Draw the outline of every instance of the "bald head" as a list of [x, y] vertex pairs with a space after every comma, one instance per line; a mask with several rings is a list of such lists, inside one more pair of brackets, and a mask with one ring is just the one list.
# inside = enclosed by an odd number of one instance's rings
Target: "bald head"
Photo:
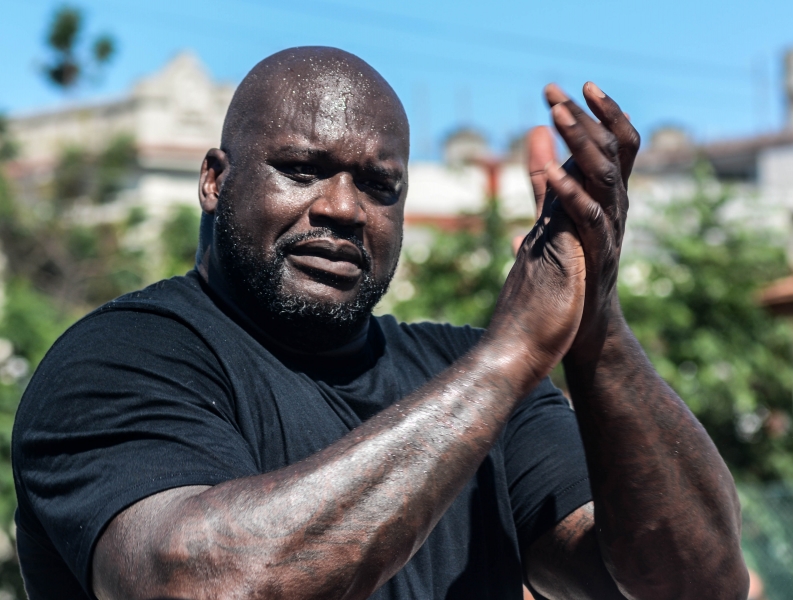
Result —
[[395, 92], [380, 74], [363, 60], [345, 51], [327, 47], [297, 47], [276, 53], [258, 63], [241, 82], [229, 107], [223, 129], [221, 146], [233, 164], [236, 155], [244, 153], [262, 137], [293, 132], [296, 136], [313, 137], [322, 142], [368, 131], [368, 135], [396, 137], [401, 139], [406, 158], [409, 150], [409, 127], [404, 109]]

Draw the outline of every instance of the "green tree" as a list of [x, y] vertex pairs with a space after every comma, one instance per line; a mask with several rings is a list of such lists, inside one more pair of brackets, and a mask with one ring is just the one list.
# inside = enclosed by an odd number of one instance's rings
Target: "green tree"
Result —
[[161, 231], [161, 236], [164, 258], [161, 273], [162, 277], [171, 277], [177, 275], [183, 275], [194, 267], [200, 220], [200, 212], [195, 206], [179, 205], [172, 209], [169, 217], [164, 224]]
[[432, 320], [483, 327], [488, 324], [503, 282], [513, 263], [508, 235], [509, 225], [500, 214], [498, 199], [490, 198], [482, 212], [470, 216], [474, 227], [451, 232], [432, 230], [426, 243], [420, 242], [410, 245], [403, 254], [399, 273], [385, 302], [385, 308], [405, 321]]
[[[660, 374], [677, 390], [706, 428], [737, 478], [746, 481], [793, 480], [793, 436], [790, 431], [793, 396], [793, 337], [789, 323], [771, 316], [757, 305], [756, 294], [764, 285], [788, 272], [783, 241], [776, 233], [732, 216], [736, 202], [728, 187], [717, 184], [702, 167], [697, 173], [696, 192], [670, 203], [652, 217], [651, 226], [629, 223], [652, 250], [639, 256], [624, 256], [620, 274], [620, 294], [625, 316]], [[433, 320], [486, 327], [504, 279], [512, 263], [509, 248], [508, 224], [498, 214], [498, 202], [493, 198], [480, 215], [481, 231], [432, 232], [426, 242], [406, 246], [398, 276], [381, 308], [407, 321]], [[560, 371], [553, 373], [557, 385], [565, 385]]]
[[125, 237], [136, 223], [133, 219], [120, 220], [114, 215], [101, 212], [101, 205], [112, 201], [133, 175], [137, 164], [133, 139], [128, 136], [118, 136], [95, 156], [76, 146], [65, 149], [55, 169], [52, 184], [35, 197], [27, 197], [24, 202], [9, 194], [4, 197], [0, 206], [0, 237], [7, 260], [6, 275], [12, 281], [19, 279], [29, 282], [34, 288], [56, 300], [67, 310], [83, 311], [109, 300], [126, 291], [140, 286], [145, 281], [146, 267], [144, 252], [125, 243]]
[[793, 359], [790, 352], [793, 341], [789, 324], [773, 317], [757, 305], [756, 293], [765, 285], [788, 272], [781, 238], [770, 230], [744, 224], [744, 219], [730, 216], [735, 202], [728, 188], [714, 183], [700, 170], [695, 194], [669, 204], [644, 231], [654, 250], [645, 257], [625, 261], [621, 268], [620, 293], [625, 316], [660, 374], [674, 387], [707, 429], [737, 479], [752, 481], [793, 479], [793, 438], [790, 434], [790, 411], [793, 398]]
[[84, 28], [84, 18], [81, 10], [71, 6], [63, 6], [54, 13], [46, 38], [46, 43], [51, 55], [49, 61], [43, 66], [42, 71], [47, 81], [64, 91], [73, 89], [86, 78], [96, 78], [115, 53], [115, 43], [112, 37], [106, 34], [100, 35], [94, 38], [88, 50], [79, 47]]

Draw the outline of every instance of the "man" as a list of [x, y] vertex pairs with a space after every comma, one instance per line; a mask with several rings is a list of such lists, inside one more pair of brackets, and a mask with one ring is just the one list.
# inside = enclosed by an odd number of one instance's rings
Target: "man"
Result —
[[[520, 598], [522, 581], [546, 598], [746, 598], [747, 578], [739, 547], [740, 515], [732, 478], [708, 437], [684, 404], [654, 372], [622, 318], [615, 287], [627, 206], [626, 184], [639, 138], [617, 105], [591, 83], [584, 89], [597, 123], [553, 85], [546, 89], [554, 121], [573, 154], [568, 173], [555, 163], [549, 130], [536, 130], [531, 138], [531, 175], [538, 203], [538, 223], [521, 245], [487, 332], [433, 324], [407, 325], [370, 315], [397, 267], [407, 186], [408, 123], [399, 99], [379, 74], [357, 57], [330, 48], [295, 48], [262, 60], [242, 82], [228, 111], [220, 149], [209, 150], [202, 167], [199, 192], [203, 216], [197, 271], [116, 300], [78, 323], [55, 344], [31, 382], [18, 412], [14, 441], [19, 556], [31, 598], [466, 598]], [[546, 377], [563, 360], [576, 413]]]

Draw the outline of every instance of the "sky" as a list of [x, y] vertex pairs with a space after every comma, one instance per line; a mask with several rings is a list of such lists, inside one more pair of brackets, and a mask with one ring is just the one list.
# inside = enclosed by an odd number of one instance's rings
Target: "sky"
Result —
[[645, 141], [658, 126], [682, 126], [697, 141], [710, 141], [778, 130], [786, 124], [783, 73], [783, 53], [793, 46], [793, 1], [783, 0], [745, 2], [697, 0], [587, 2], [571, 0], [565, 2], [413, 0], [390, 3], [355, 0], [135, 0], [79, 0], [70, 4], [84, 9], [87, 41], [101, 32], [114, 36], [119, 52], [101, 80], [85, 86], [67, 100], [43, 81], [39, 67], [49, 58], [44, 42], [47, 26], [60, 2], [27, 0], [8, 6], [0, 23], [0, 110], [10, 115], [120, 95], [139, 78], [157, 70], [180, 50], [193, 50], [215, 79], [237, 83], [258, 60], [283, 48], [299, 45], [334, 45], [359, 55], [382, 73], [400, 95], [412, 124], [412, 157], [426, 160], [437, 157], [444, 136], [463, 124], [481, 130], [498, 150], [530, 126], [549, 122], [541, 87], [554, 80], [577, 99], [586, 80], [593, 80], [628, 112]]

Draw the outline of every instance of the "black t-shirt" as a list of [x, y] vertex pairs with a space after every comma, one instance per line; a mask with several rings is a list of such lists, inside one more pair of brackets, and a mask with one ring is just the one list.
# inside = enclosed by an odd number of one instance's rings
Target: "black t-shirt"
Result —
[[[481, 330], [428, 323], [408, 325], [389, 317], [372, 318], [366, 345], [354, 358], [302, 360], [278, 354], [213, 297], [194, 272], [116, 299], [83, 319], [59, 339], [42, 362], [27, 389], [18, 411], [13, 438], [13, 466], [19, 505], [16, 518], [18, 551], [30, 599], [90, 598], [91, 555], [99, 535], [116, 514], [145, 497], [178, 486], [209, 485], [279, 469], [320, 451], [384, 408], [420, 387], [466, 352], [481, 337]], [[515, 413], [494, 447], [411, 561], [372, 597], [380, 599], [521, 598], [520, 549], [591, 498], [584, 455], [574, 415], [561, 393], [546, 379], [534, 390]]]

